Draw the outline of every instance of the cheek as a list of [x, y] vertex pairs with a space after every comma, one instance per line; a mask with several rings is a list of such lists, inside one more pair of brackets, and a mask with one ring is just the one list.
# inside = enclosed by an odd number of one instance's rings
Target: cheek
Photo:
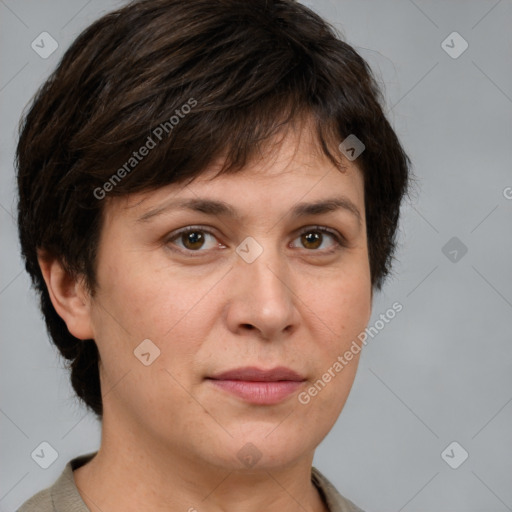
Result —
[[314, 377], [309, 386], [297, 398], [312, 431], [318, 432], [318, 442], [329, 432], [336, 421], [344, 406], [354, 381], [361, 353], [357, 337], [365, 328], [371, 314], [371, 292], [369, 281], [358, 281], [351, 284], [347, 282], [333, 283], [325, 287], [321, 296], [316, 302], [316, 306], [311, 308], [316, 314], [312, 316], [315, 327], [311, 327], [315, 342], [314, 363]]
[[[193, 406], [187, 403], [190, 399], [181, 386], [188, 387], [190, 378], [187, 372], [191, 367], [197, 347], [206, 334], [200, 330], [201, 323], [199, 316], [205, 310], [200, 299], [212, 285], [208, 282], [204, 283], [196, 279], [194, 283], [168, 268], [159, 270], [148, 257], [147, 262], [126, 260], [118, 260], [117, 265], [105, 264], [98, 272], [98, 281], [102, 284], [94, 309], [94, 319], [96, 338], [102, 362], [102, 375], [107, 389], [115, 386], [115, 392], [108, 396], [113, 400], [122, 403], [135, 414], [150, 407], [157, 416], [168, 407], [179, 402], [185, 408], [195, 410]], [[144, 365], [142, 354], [149, 353], [149, 365]]]
[[[117, 258], [104, 259], [102, 267], [98, 269], [98, 280], [101, 284], [101, 292], [99, 299], [104, 302], [105, 309], [109, 308], [108, 312], [115, 316], [119, 328], [125, 329], [134, 337], [149, 337], [150, 332], [158, 332], [165, 327], [162, 323], [168, 325], [167, 330], [171, 326], [173, 312], [179, 313], [180, 298], [183, 298], [183, 291], [180, 287], [178, 279], [162, 271], [160, 262], [160, 269], [151, 254], [146, 254], [139, 252], [117, 250], [113, 253]], [[107, 321], [114, 320], [107, 317]]]
[[367, 286], [363, 285], [351, 288], [345, 287], [336, 289], [336, 295], [328, 302], [336, 307], [329, 306], [328, 314], [336, 333], [340, 334], [342, 340], [346, 343], [356, 338], [358, 334], [364, 330], [371, 315], [371, 296], [370, 285]]
[[[366, 327], [371, 315], [371, 287], [369, 271], [361, 264], [353, 267], [351, 272], [339, 272], [317, 282], [316, 286], [308, 288], [309, 294], [304, 296], [304, 301], [310, 308], [309, 318], [311, 323], [309, 327], [315, 340], [315, 360], [314, 368], [315, 380], [312, 388], [306, 391], [303, 404], [310, 401], [309, 407], [322, 412], [323, 419], [320, 423], [330, 424], [335, 421], [340, 412], [353, 384], [361, 352], [358, 336]], [[343, 357], [349, 352], [350, 361]], [[304, 295], [308, 292], [304, 289]]]
[[[98, 281], [102, 284], [96, 309], [95, 330], [100, 347], [107, 356], [115, 357], [119, 364], [127, 367], [138, 362], [133, 356], [133, 351], [144, 339], [149, 339], [162, 351], [156, 361], [160, 365], [177, 367], [176, 361], [192, 357], [202, 339], [208, 335], [208, 305], [212, 295], [209, 291], [215, 283], [214, 276], [206, 277], [191, 276], [158, 261], [149, 254], [136, 253], [119, 259], [114, 264], [105, 261], [103, 268], [98, 271]], [[120, 354], [120, 350], [125, 354], [124, 359]]]
[[360, 268], [358, 272], [339, 272], [330, 276], [318, 281], [315, 286], [303, 289], [302, 300], [311, 309], [312, 319], [316, 326], [316, 331], [320, 330], [325, 333], [325, 347], [328, 352], [335, 350], [341, 350], [346, 344], [350, 344], [366, 326], [371, 314], [371, 286], [369, 273]]
[[159, 308], [170, 309], [164, 304], [158, 303], [161, 299], [158, 281], [148, 267], [138, 261], [134, 261], [134, 255], [122, 249], [104, 245], [102, 257], [97, 273], [99, 287], [94, 300], [93, 321], [97, 344], [105, 367], [111, 372], [128, 370], [136, 363], [140, 364], [134, 356], [133, 350], [145, 339], [152, 339], [159, 330], [154, 328], [163, 320], [158, 315]]

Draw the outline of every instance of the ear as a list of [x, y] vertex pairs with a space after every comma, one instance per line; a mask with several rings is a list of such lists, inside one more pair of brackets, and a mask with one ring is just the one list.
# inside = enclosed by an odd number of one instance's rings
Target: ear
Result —
[[92, 328], [91, 315], [91, 302], [90, 295], [87, 293], [82, 279], [76, 279], [68, 273], [60, 261], [44, 252], [38, 250], [38, 260], [49, 294], [52, 303], [56, 311], [66, 324], [69, 331], [72, 335], [79, 339], [94, 339], [94, 333]]

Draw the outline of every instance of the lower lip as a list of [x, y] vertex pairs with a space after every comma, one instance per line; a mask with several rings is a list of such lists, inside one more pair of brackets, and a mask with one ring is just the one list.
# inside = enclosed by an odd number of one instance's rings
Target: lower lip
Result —
[[235, 395], [250, 403], [262, 405], [270, 405], [279, 403], [299, 389], [303, 385], [303, 381], [283, 381], [261, 382], [233, 380], [224, 380], [208, 379], [215, 385]]

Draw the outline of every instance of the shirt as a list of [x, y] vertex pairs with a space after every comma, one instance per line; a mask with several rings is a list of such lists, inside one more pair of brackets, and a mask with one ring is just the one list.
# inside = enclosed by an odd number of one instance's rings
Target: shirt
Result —
[[[40, 491], [23, 503], [17, 512], [90, 512], [80, 495], [75, 483], [73, 475], [73, 470], [77, 469], [93, 458], [97, 452], [93, 452], [75, 458], [69, 461], [58, 479], [50, 486]], [[335, 487], [316, 468], [312, 466], [312, 482], [316, 487], [330, 512], [363, 512], [362, 510], [338, 493]]]

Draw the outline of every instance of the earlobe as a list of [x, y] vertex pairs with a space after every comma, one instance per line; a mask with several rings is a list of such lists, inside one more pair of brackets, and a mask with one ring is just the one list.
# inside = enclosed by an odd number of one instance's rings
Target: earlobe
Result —
[[94, 339], [94, 334], [91, 321], [91, 302], [89, 296], [85, 291], [82, 281], [73, 277], [64, 267], [59, 260], [42, 252], [38, 251], [38, 261], [53, 305], [56, 311], [66, 324], [70, 333], [77, 338], [82, 339]]

